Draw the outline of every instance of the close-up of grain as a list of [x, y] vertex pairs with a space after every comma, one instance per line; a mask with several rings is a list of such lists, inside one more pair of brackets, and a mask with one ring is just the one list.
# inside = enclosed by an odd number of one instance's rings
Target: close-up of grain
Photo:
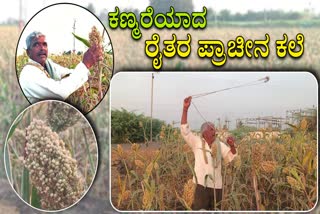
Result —
[[76, 109], [69, 105], [58, 101], [45, 101], [33, 105], [20, 114], [13, 124], [7, 137], [5, 152], [5, 165], [8, 178], [12, 186], [18, 195], [28, 204], [36, 208], [43, 210], [61, 210], [73, 205], [82, 198], [90, 187], [96, 174], [98, 155], [97, 144], [95, 136], [93, 131], [86, 119]]

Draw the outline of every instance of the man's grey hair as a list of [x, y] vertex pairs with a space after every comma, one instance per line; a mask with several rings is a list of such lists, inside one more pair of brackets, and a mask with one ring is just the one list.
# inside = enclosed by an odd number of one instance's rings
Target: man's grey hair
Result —
[[211, 122], [206, 122], [201, 125], [200, 133], [203, 134], [203, 132], [207, 129], [208, 125], [209, 127], [213, 127], [215, 130], [215, 127], [213, 123]]
[[30, 33], [26, 39], [26, 42], [27, 50], [30, 50], [32, 41], [34, 38], [38, 38], [42, 36], [46, 36], [45, 35], [38, 31], [33, 31], [35, 32]]

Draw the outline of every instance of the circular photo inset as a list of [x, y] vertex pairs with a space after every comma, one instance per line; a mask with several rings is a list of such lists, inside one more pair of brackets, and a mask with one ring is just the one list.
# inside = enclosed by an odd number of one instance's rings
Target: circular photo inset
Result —
[[30, 103], [51, 99], [58, 100], [63, 100], [78, 108], [82, 113], [86, 114], [95, 108], [103, 98], [109, 87], [109, 83], [113, 73], [113, 51], [111, 41], [105, 28], [98, 18], [86, 9], [80, 6], [73, 4], [62, 3], [52, 5], [41, 10], [29, 21], [21, 33], [16, 52], [16, 67], [17, 77], [21, 88], [25, 96]]
[[46, 211], [56, 211], [65, 209], [77, 203], [86, 193], [90, 188], [96, 174], [98, 162], [98, 149], [95, 135], [89, 123], [86, 119], [77, 109], [66, 103], [60, 101], [51, 100], [47, 101], [42, 101], [32, 105], [26, 109], [16, 118], [11, 127], [6, 138], [4, 160], [7, 176], [9, 181], [17, 195], [26, 203], [34, 208]]

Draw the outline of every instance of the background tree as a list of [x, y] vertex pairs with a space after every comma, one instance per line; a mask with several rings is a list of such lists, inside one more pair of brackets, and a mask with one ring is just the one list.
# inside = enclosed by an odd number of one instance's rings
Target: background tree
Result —
[[230, 11], [226, 9], [222, 10], [221, 10], [219, 14], [219, 19], [222, 21], [231, 21], [233, 18], [233, 16], [232, 16]]
[[91, 3], [89, 3], [87, 7], [88, 10], [94, 14], [95, 14], [95, 8], [93, 4]]
[[164, 13], [164, 14], [170, 11], [170, 6], [173, 6], [176, 12], [177, 11], [182, 12], [186, 12], [190, 13], [194, 11], [194, 7], [192, 1], [193, 0], [161, 0], [163, 1], [155, 0], [150, 0], [150, 4], [149, 5], [153, 7], [156, 14], [157, 13]]
[[[142, 114], [137, 114], [134, 112], [130, 112], [122, 108], [121, 110], [112, 110], [111, 113], [111, 122], [112, 120], [111, 129], [112, 143], [126, 143], [129, 141], [133, 143], [142, 143], [150, 140], [150, 118]], [[164, 121], [157, 119], [153, 118], [152, 123], [153, 140], [155, 140], [159, 134], [161, 130], [162, 125], [165, 125]]]

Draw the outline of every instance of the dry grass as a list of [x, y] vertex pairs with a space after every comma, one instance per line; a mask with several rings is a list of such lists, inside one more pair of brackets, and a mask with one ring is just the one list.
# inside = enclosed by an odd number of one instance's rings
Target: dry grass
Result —
[[[298, 130], [288, 139], [276, 139], [271, 141], [267, 139], [253, 140], [238, 140], [238, 156], [231, 164], [223, 165], [223, 179], [224, 187], [223, 191], [222, 210], [308, 210], [313, 207], [317, 199], [317, 145], [315, 133], [311, 134], [304, 130]], [[128, 146], [123, 147], [119, 145], [112, 150], [111, 176], [112, 203], [120, 210], [190, 210], [193, 198], [193, 187], [191, 183], [193, 163], [193, 154], [185, 145], [183, 141], [173, 128], [167, 127], [166, 135], [162, 135], [162, 142], [157, 149], [142, 149], [134, 150]]]
[[[134, 150], [132, 146], [120, 146], [121, 150], [116, 146], [112, 148], [111, 163], [111, 169], [112, 177], [111, 181], [112, 201], [117, 208], [125, 210], [138, 210], [142, 209], [147, 210], [171, 210], [173, 206], [177, 210], [184, 210], [183, 204], [179, 200], [176, 195], [182, 196], [184, 191], [183, 187], [190, 177], [188, 173], [190, 169], [186, 161], [187, 157], [191, 162], [193, 158], [191, 153], [182, 153], [183, 147], [183, 143], [178, 131], [169, 126], [161, 131], [169, 135], [160, 134], [160, 138], [162, 143], [157, 146], [153, 146], [146, 148], [144, 144], [138, 150]], [[121, 178], [121, 186], [130, 191], [131, 195], [126, 200], [122, 200], [124, 191], [119, 191], [120, 186], [116, 179]], [[139, 162], [143, 163], [142, 168]]]
[[[262, 28], [240, 28], [222, 27], [220, 28], [208, 28], [202, 31], [190, 30], [161, 30], [161, 31], [152, 29], [142, 32], [143, 36], [138, 42], [131, 39], [129, 30], [108, 30], [111, 39], [113, 43], [114, 53], [116, 57], [115, 66], [115, 71], [137, 69], [148, 70], [153, 70], [152, 65], [152, 60], [145, 55], [145, 47], [144, 40], [151, 40], [151, 35], [156, 32], [160, 35], [160, 45], [165, 40], [172, 40], [172, 33], [177, 34], [177, 39], [181, 39], [185, 40], [188, 32], [192, 35], [191, 49], [191, 53], [189, 57], [185, 59], [181, 59], [177, 56], [172, 59], [163, 58], [163, 70], [170, 70], [174, 69], [183, 70], [201, 70], [238, 69], [247, 69], [251, 70], [258, 69], [269, 70], [276, 69], [313, 70], [315, 71], [320, 70], [320, 63], [318, 59], [320, 52], [320, 37], [318, 33], [319, 28], [274, 28], [270, 27]], [[241, 60], [237, 59], [228, 59], [226, 64], [222, 68], [218, 68], [212, 65], [210, 59], [202, 59], [198, 57], [197, 52], [198, 45], [197, 40], [211, 40], [218, 39], [222, 41], [226, 44], [230, 39], [234, 40], [237, 36], [241, 35], [246, 39], [250, 39], [255, 40], [264, 39], [267, 32], [270, 36], [270, 43], [269, 41], [270, 54], [267, 59], [249, 59], [245, 57]], [[305, 38], [305, 50], [303, 56], [298, 59], [294, 59], [287, 57], [284, 59], [278, 59], [276, 55], [275, 40], [281, 40], [285, 32], [289, 39], [294, 39], [298, 33], [303, 33]]]
[[[19, 35], [18, 28], [14, 26], [0, 26], [0, 101], [0, 109], [1, 107], [0, 116], [1, 120], [0, 129], [0, 139], [1, 137], [0, 145], [1, 149], [0, 159], [1, 167], [3, 167], [3, 145], [8, 130], [12, 122], [15, 118], [23, 109], [28, 104], [21, 92], [15, 73], [15, 69], [14, 65], [15, 61], [14, 55], [15, 56], [16, 43]], [[1, 170], [0, 172], [0, 176], [5, 176], [5, 172]]]

